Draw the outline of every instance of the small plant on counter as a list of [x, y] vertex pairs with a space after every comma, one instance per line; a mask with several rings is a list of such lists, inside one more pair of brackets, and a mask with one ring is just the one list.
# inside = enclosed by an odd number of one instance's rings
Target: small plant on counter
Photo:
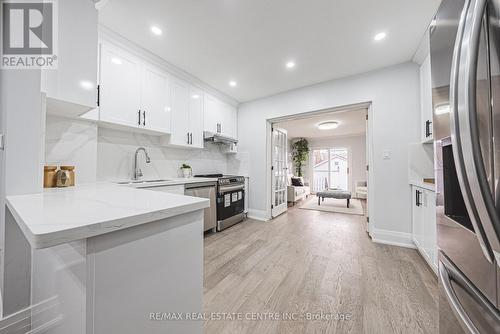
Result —
[[185, 163], [184, 162], [181, 166], [181, 169], [185, 178], [189, 178], [192, 174], [192, 170], [191, 166]]

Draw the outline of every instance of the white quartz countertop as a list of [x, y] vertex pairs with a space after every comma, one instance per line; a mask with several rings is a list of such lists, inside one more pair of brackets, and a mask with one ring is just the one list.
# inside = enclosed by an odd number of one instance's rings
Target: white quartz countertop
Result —
[[412, 185], [425, 189], [432, 191], [435, 191], [435, 184], [428, 183], [421, 181], [415, 180], [411, 180], [410, 179], [409, 184]]
[[45, 248], [139, 225], [175, 216], [209, 207], [209, 200], [205, 199], [129, 187], [103, 182], [67, 188], [59, 188], [47, 189], [40, 193], [24, 195], [7, 196], [7, 205], [27, 239], [33, 248]]
[[219, 180], [216, 178], [205, 178], [192, 177], [188, 178], [169, 178], [165, 180], [159, 180], [156, 182], [144, 182], [147, 181], [151, 181], [146, 179], [140, 182], [134, 183], [128, 180], [124, 181], [122, 180], [114, 181], [114, 183], [121, 183], [121, 184], [136, 188], [146, 188], [162, 186], [169, 186], [190, 184], [208, 182], [216, 182]]

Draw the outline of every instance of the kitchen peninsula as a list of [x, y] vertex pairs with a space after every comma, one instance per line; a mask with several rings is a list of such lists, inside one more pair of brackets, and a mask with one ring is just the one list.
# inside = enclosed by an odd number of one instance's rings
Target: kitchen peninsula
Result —
[[47, 333], [79, 333], [83, 334], [120, 333], [202, 333], [202, 323], [198, 321], [152, 321], [148, 315], [155, 312], [197, 313], [202, 311], [203, 277], [203, 209], [209, 206], [209, 201], [205, 199], [135, 188], [108, 183], [97, 183], [62, 189], [48, 189], [40, 193], [7, 197], [7, 206], [32, 248], [32, 324], [43, 323], [47, 327]]

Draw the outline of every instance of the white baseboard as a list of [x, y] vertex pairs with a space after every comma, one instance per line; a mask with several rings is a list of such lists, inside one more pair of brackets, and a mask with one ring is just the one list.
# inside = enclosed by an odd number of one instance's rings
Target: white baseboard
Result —
[[395, 231], [385, 230], [373, 228], [370, 234], [372, 236], [372, 240], [377, 243], [390, 245], [409, 248], [416, 249], [416, 247], [412, 240], [412, 236], [411, 233], [399, 232]]
[[266, 211], [262, 210], [249, 209], [248, 212], [247, 217], [251, 219], [262, 221], [267, 221], [271, 219], [268, 216]]

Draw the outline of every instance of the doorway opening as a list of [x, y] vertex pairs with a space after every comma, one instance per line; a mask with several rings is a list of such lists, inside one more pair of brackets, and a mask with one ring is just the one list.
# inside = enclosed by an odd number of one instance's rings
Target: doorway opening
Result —
[[[369, 195], [371, 186], [370, 182], [371, 142], [370, 120], [371, 102], [310, 112], [268, 120], [269, 129], [268, 136], [268, 160], [269, 170], [268, 177], [270, 205], [269, 210], [270, 217], [275, 217], [287, 211], [288, 207], [298, 204], [301, 209], [308, 203], [319, 203], [319, 210], [324, 211], [338, 204], [344, 206], [347, 198], [355, 202], [362, 203], [362, 214], [368, 216], [370, 209]], [[338, 211], [333, 208], [333, 212], [350, 213], [352, 205]], [[317, 194], [327, 192], [329, 196], [317, 202]], [[305, 143], [307, 147], [307, 153], [301, 157], [300, 148]]]

